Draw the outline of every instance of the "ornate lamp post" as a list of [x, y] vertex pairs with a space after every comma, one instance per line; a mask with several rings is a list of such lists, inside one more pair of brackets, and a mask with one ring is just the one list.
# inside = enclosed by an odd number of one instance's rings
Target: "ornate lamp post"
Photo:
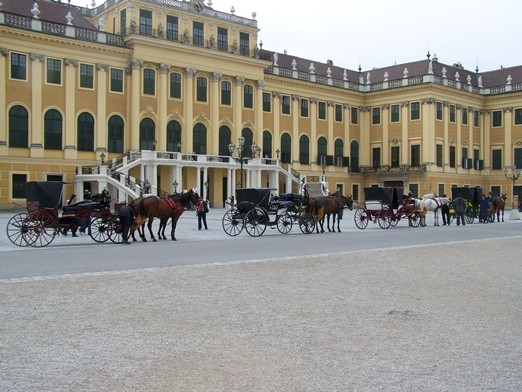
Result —
[[504, 167], [503, 172], [506, 179], [512, 179], [512, 207], [509, 219], [512, 220], [520, 220], [520, 214], [518, 208], [518, 198], [515, 194], [515, 185], [516, 181], [520, 178], [521, 170], [519, 167], [518, 170], [515, 164], [514, 166], [510, 166]]
[[238, 144], [237, 148], [233, 143], [230, 143], [228, 147], [231, 155], [231, 157], [236, 149], [237, 151], [238, 157], [233, 157], [235, 160], [240, 162], [240, 188], [243, 188], [243, 150], [245, 139], [244, 137], [240, 136], [238, 139]]
[[104, 165], [105, 164], [105, 160], [106, 156], [104, 152], [103, 151], [100, 155], [101, 163], [101, 165]]
[[276, 151], [276, 156], [277, 160], [279, 160], [280, 152], [280, 151], [278, 148]]
[[177, 194], [177, 189], [178, 183], [176, 180], [173, 182], [174, 190], [174, 194]]

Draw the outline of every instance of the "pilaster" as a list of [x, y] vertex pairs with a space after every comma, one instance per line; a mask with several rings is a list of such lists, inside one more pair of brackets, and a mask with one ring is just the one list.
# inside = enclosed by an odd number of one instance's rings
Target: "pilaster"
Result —
[[238, 137], [242, 135], [242, 99], [242, 88], [245, 78], [240, 76], [236, 76], [234, 85], [233, 104], [233, 127], [231, 139], [232, 143], [236, 144]]
[[33, 114], [31, 117], [31, 130], [41, 130], [31, 132], [30, 156], [33, 158], [43, 158], [44, 154], [43, 138], [44, 130], [42, 119], [42, 94], [43, 72], [43, 63], [45, 62], [45, 58], [44, 54], [32, 53], [30, 54], [31, 64], [31, 77], [32, 81], [31, 86], [32, 90], [31, 109]]
[[131, 76], [131, 99], [130, 122], [130, 149], [135, 150], [139, 150], [140, 134], [140, 99], [141, 93], [140, 89], [141, 83], [141, 68], [143, 64], [143, 59], [133, 58], [130, 60]]
[[110, 66], [106, 64], [96, 64], [97, 73], [96, 71], [97, 79], [97, 112], [96, 127], [95, 150], [100, 154], [103, 152], [107, 151], [108, 139], [107, 123], [108, 121], [106, 112], [107, 102], [107, 74], [110, 70]]
[[[172, 65], [164, 63], [159, 64], [159, 76], [158, 97], [158, 101], [157, 105], [158, 109], [158, 128], [155, 135], [157, 142], [157, 150], [164, 151], [166, 150], [166, 144], [167, 115], [168, 93], [168, 73]], [[155, 178], [153, 182], [156, 182]]]
[[208, 153], [216, 153], [220, 154], [224, 152], [219, 150], [219, 116], [220, 94], [220, 82], [222, 78], [222, 74], [217, 72], [212, 73], [211, 89], [210, 94], [211, 94], [210, 105], [210, 127], [212, 131], [210, 132], [212, 139], [210, 144], [210, 148]]
[[193, 68], [186, 68], [185, 73], [184, 94], [185, 98], [184, 107], [185, 130], [182, 134], [182, 147], [185, 146], [187, 152], [191, 152], [194, 150], [193, 141], [193, 112], [194, 100], [193, 96], [194, 86], [194, 76], [197, 70]]
[[7, 131], [8, 127], [6, 115], [6, 91], [7, 59], [9, 54], [8, 50], [4, 48], [0, 48], [0, 114], [0, 156], [7, 155]]
[[[255, 91], [255, 125], [256, 129], [254, 133], [254, 139], [256, 144], [262, 148], [263, 148], [263, 132], [264, 128], [263, 119], [263, 95], [264, 81], [258, 80], [256, 84]], [[263, 154], [263, 151], [260, 152]]]
[[65, 159], [69, 159], [73, 160], [77, 159], [76, 134], [76, 129], [75, 122], [76, 112], [75, 105], [76, 77], [78, 66], [78, 60], [67, 58], [64, 60], [65, 68], [65, 120], [64, 133], [65, 138], [64, 155]]

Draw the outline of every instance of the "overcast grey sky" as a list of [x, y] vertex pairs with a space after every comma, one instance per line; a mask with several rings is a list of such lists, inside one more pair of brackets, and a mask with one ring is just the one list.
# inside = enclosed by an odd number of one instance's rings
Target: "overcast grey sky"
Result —
[[[467, 69], [474, 70], [477, 65], [482, 72], [510, 66], [522, 65], [522, 24], [519, 19], [522, 14], [522, 0], [439, 0], [435, 1], [415, 0], [367, 0], [363, 1], [343, 0], [212, 0], [212, 7], [217, 10], [227, 12], [234, 6], [236, 15], [251, 18], [254, 10], [260, 31], [259, 37], [264, 49], [282, 52], [320, 62], [331, 59], [335, 65], [354, 70], [360, 66], [365, 70], [425, 59], [428, 49], [432, 55], [437, 54], [439, 61], [450, 65], [459, 62]], [[92, 0], [72, 0], [73, 4], [91, 7]], [[96, 5], [101, 5], [104, 0], [96, 0]]]

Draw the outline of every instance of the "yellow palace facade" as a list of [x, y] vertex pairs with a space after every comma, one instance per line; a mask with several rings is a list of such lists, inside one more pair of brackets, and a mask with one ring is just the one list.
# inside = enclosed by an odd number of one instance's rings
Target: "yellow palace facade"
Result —
[[479, 186], [496, 194], [522, 192], [511, 174], [522, 167], [522, 66], [481, 72], [439, 62], [435, 55], [415, 62], [370, 70], [348, 70], [336, 65], [264, 50], [258, 39], [257, 20], [213, 9], [211, 1], [142, 0], [110, 0], [90, 10], [51, 0], [1, 0], [0, 5], [0, 207], [25, 204], [25, 182], [36, 180], [59, 180], [67, 183], [65, 192], [83, 195], [84, 188], [95, 194], [106, 188], [116, 201], [135, 199], [149, 182], [153, 194], [171, 193], [194, 187], [215, 206], [219, 206], [240, 187], [269, 187], [281, 192], [299, 192], [301, 182], [322, 180], [361, 201], [364, 186], [400, 186], [418, 195], [430, 192], [449, 194], [452, 186]]

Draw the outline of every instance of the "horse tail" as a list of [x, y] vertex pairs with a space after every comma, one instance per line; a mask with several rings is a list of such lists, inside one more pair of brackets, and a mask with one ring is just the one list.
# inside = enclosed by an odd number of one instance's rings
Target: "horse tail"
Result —
[[147, 212], [145, 206], [145, 202], [146, 198], [142, 198], [139, 203], [138, 211], [138, 215], [141, 216], [146, 216]]

